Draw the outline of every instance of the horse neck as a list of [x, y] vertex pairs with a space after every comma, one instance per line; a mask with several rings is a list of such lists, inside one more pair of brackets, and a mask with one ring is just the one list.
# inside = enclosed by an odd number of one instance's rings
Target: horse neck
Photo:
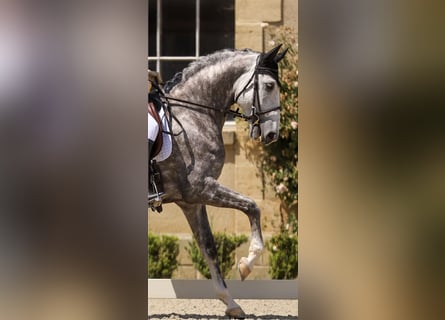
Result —
[[240, 77], [253, 69], [256, 61], [256, 54], [246, 55], [238, 55], [234, 54], [234, 56], [214, 65], [205, 68], [189, 79], [177, 90], [172, 91], [173, 95], [189, 101], [205, 105], [218, 110], [219, 111], [207, 110], [200, 110], [211, 115], [212, 115], [217, 123], [222, 127], [225, 115], [224, 113], [234, 102], [235, 91], [234, 90], [234, 84]]

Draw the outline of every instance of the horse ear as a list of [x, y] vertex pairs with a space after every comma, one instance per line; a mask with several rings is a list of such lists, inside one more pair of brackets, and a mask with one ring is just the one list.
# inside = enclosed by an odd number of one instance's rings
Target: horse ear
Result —
[[277, 63], [283, 59], [289, 48], [284, 49], [281, 53], [279, 53], [274, 57], [274, 61]]
[[269, 51], [265, 53], [262, 59], [263, 61], [267, 61], [269, 60], [273, 61], [275, 58], [282, 45], [283, 44], [279, 44], [279, 45], [275, 47]]

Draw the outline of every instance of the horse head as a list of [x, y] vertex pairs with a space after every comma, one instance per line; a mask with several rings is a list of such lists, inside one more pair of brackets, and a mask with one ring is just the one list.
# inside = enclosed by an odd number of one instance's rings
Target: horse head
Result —
[[259, 139], [265, 144], [269, 144], [276, 141], [279, 137], [280, 119], [280, 83], [278, 75], [278, 64], [283, 58], [287, 51], [287, 48], [280, 53], [281, 44], [265, 53], [262, 53], [258, 55], [253, 71], [251, 70], [243, 76], [238, 84], [242, 89], [236, 93], [235, 101], [243, 110], [248, 117], [250, 122], [250, 137], [253, 139]]

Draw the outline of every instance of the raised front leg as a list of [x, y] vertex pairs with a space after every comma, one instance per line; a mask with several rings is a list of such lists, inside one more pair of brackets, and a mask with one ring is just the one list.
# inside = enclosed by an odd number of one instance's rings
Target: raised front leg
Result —
[[260, 209], [253, 200], [220, 184], [214, 178], [205, 178], [205, 187], [200, 197], [206, 204], [219, 207], [232, 208], [237, 209], [245, 213], [248, 217], [251, 228], [251, 239], [248, 257], [242, 257], [238, 265], [238, 268], [242, 281], [252, 272], [254, 265], [254, 261], [261, 253], [264, 247], [261, 229]]
[[182, 203], [177, 203], [182, 209], [191, 228], [200, 250], [208, 265], [210, 271], [217, 297], [227, 306], [225, 313], [229, 316], [239, 319], [245, 319], [245, 314], [241, 308], [233, 299], [228, 290], [225, 282], [223, 278], [219, 267], [216, 247], [209, 223], [205, 206], [198, 204], [188, 204], [180, 202]]

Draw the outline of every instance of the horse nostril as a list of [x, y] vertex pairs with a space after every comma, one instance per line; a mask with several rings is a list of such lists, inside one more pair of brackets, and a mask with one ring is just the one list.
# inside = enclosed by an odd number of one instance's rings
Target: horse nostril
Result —
[[269, 142], [272, 141], [274, 141], [277, 137], [276, 133], [272, 132], [271, 132], [269, 133], [268, 133], [266, 137]]
[[266, 144], [266, 145], [271, 143], [277, 140], [277, 134], [273, 132], [269, 132], [264, 138], [264, 144]]

